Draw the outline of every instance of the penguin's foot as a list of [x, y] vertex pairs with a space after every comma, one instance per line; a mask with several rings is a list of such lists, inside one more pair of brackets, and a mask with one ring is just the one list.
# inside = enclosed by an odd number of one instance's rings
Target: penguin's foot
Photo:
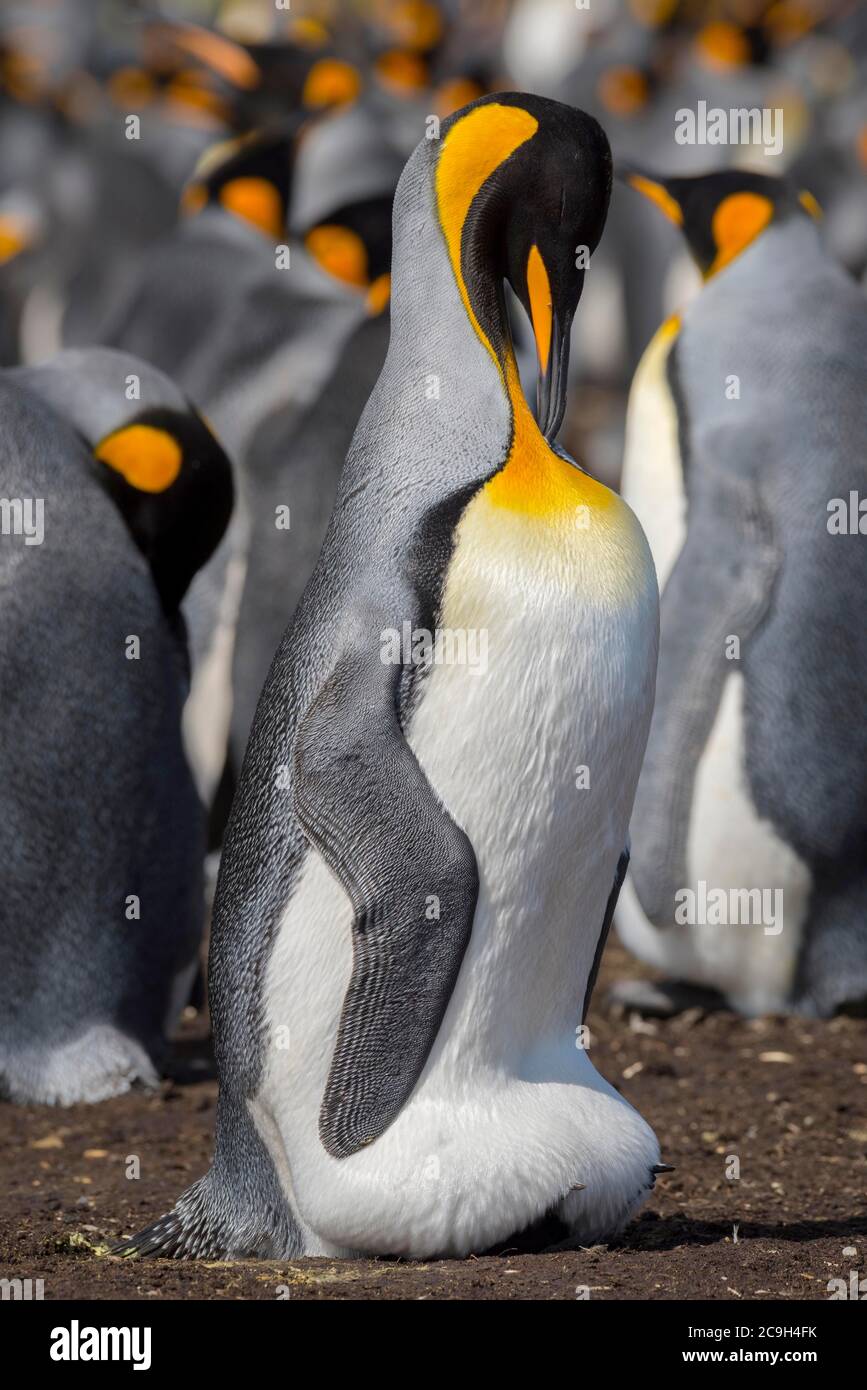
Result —
[[714, 1012], [726, 1007], [725, 998], [713, 988], [701, 986], [678, 980], [651, 981], [642, 979], [617, 981], [611, 988], [606, 997], [606, 1002], [650, 1017], [670, 1018], [689, 1009], [698, 1008], [705, 1012]]
[[158, 1076], [150, 1057], [138, 1041], [109, 1024], [92, 1025], [75, 1040], [53, 1048], [0, 1051], [0, 1094], [14, 1103], [69, 1106], [78, 1103], [95, 1103], [124, 1093], [137, 1086], [152, 1088], [158, 1084]]

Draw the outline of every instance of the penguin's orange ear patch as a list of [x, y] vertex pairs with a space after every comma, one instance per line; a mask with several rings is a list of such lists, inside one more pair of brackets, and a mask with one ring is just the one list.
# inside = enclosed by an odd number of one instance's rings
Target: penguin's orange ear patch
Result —
[[386, 25], [399, 42], [414, 50], [422, 52], [430, 50], [442, 39], [444, 31], [443, 18], [437, 5], [428, 0], [398, 0], [390, 8], [385, 17]]
[[802, 190], [798, 196], [799, 202], [805, 210], [814, 220], [818, 221], [823, 218], [823, 211], [818, 201], [812, 193], [808, 190]]
[[27, 230], [18, 220], [10, 216], [0, 216], [0, 266], [11, 260], [32, 244], [32, 239]]
[[479, 83], [468, 77], [459, 77], [447, 80], [435, 90], [435, 108], [440, 119], [444, 120], [458, 110], [470, 104], [484, 94], [484, 89]]
[[284, 230], [284, 218], [282, 201], [279, 192], [269, 180], [259, 177], [238, 177], [225, 183], [219, 190], [219, 201], [224, 208], [252, 225], [267, 235], [280, 237]]
[[357, 69], [343, 60], [324, 58], [314, 63], [307, 75], [302, 91], [301, 104], [309, 109], [321, 109], [350, 103], [356, 100], [361, 90], [361, 80]]
[[736, 24], [725, 21], [715, 21], [707, 24], [699, 33], [696, 41], [699, 55], [704, 65], [716, 70], [722, 70], [745, 66], [750, 63], [750, 47], [746, 35]]
[[336, 224], [322, 224], [310, 230], [305, 239], [305, 246], [308, 252], [325, 271], [343, 282], [358, 288], [365, 288], [368, 283], [368, 260], [366, 248], [361, 238], [350, 229]]
[[121, 474], [130, 485], [140, 491], [154, 493], [165, 491], [178, 477], [182, 464], [182, 450], [174, 437], [164, 430], [146, 424], [133, 424], [107, 435], [93, 450], [97, 459]]
[[641, 193], [658, 207], [669, 220], [679, 227], [683, 225], [683, 213], [678, 203], [661, 184], [640, 174], [628, 174], [627, 179], [628, 184]]
[[616, 116], [625, 117], [632, 116], [646, 105], [649, 97], [649, 87], [646, 77], [638, 68], [627, 65], [617, 65], [608, 69], [601, 75], [598, 85], [598, 95], [607, 111]]
[[398, 50], [388, 50], [380, 55], [373, 66], [378, 80], [389, 91], [401, 97], [414, 96], [426, 90], [429, 78], [428, 68], [423, 58], [415, 53]]
[[751, 192], [739, 192], [724, 198], [717, 207], [712, 218], [712, 232], [716, 249], [716, 257], [707, 273], [707, 279], [728, 264], [756, 238], [772, 220], [774, 213], [774, 205], [770, 198]]

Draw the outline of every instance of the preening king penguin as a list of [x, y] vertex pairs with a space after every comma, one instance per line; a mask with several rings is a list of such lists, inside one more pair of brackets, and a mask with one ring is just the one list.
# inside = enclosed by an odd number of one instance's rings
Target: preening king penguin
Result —
[[187, 999], [203, 927], [204, 817], [182, 749], [180, 719], [188, 681], [188, 655], [179, 604], [193, 575], [217, 546], [233, 503], [229, 461], [190, 404], [161, 374], [129, 356], [102, 350], [74, 350], [38, 367], [0, 372], [3, 429], [0, 654], [4, 778], [0, 794], [0, 851], [4, 868], [0, 929], [0, 1094], [19, 1102], [68, 1103], [99, 1100], [155, 1080], [166, 1036]]
[[[612, 173], [604, 131], [582, 112], [530, 95], [500, 94], [463, 108], [411, 154], [395, 196], [391, 339], [385, 365], [354, 434], [319, 562], [272, 665], [258, 706], [221, 861], [209, 969], [221, 1087], [214, 1165], [163, 1218], [124, 1248], [181, 1256], [265, 1256], [362, 1251], [421, 1256], [479, 1251], [550, 1214], [560, 1220], [564, 1240], [589, 1242], [617, 1232], [650, 1192], [659, 1153], [652, 1130], [590, 1064], [581, 1028], [623, 869], [629, 815], [651, 716], [659, 604], [651, 555], [631, 511], [553, 445], [564, 407], [569, 332], [587, 262], [603, 231]], [[504, 300], [505, 278], [530, 314], [539, 350], [539, 430], [519, 388]]]
[[681, 227], [705, 284], [683, 314], [663, 324], [638, 367], [629, 402], [623, 491], [648, 533], [662, 593], [660, 665], [655, 712], [631, 828], [633, 860], [616, 919], [626, 945], [672, 978], [660, 986], [623, 984], [616, 996], [639, 1007], [667, 1010], [688, 997], [679, 982], [712, 989], [743, 1013], [792, 1010], [823, 1016], [867, 998], [867, 788], [861, 774], [867, 742], [859, 712], [867, 684], [867, 636], [859, 619], [867, 586], [867, 546], [849, 514], [850, 500], [867, 486], [867, 304], [855, 284], [821, 247], [815, 199], [777, 179], [734, 171], [693, 178], [660, 179], [632, 170], [625, 179]]

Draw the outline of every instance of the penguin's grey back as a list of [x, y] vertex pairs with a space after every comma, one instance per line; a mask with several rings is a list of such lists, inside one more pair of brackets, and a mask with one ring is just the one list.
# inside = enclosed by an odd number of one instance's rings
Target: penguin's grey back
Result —
[[[387, 313], [365, 320], [350, 339], [317, 401], [299, 421], [293, 405], [284, 406], [264, 422], [251, 441], [245, 472], [251, 528], [245, 587], [239, 611], [234, 655], [231, 751], [234, 767], [240, 768], [246, 742], [267, 671], [314, 569], [329, 522], [343, 465], [359, 417], [382, 366], [390, 333]], [[278, 511], [285, 524], [278, 527]]]

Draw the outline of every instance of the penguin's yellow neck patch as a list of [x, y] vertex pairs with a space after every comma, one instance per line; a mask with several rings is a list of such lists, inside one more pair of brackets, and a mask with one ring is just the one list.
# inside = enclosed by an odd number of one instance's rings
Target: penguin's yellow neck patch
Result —
[[739, 192], [731, 195], [722, 200], [713, 214], [712, 227], [716, 256], [706, 275], [708, 279], [728, 264], [738, 255], [760, 234], [773, 218], [774, 208], [773, 202], [765, 196], [751, 192]]
[[182, 450], [173, 436], [161, 429], [143, 424], [134, 424], [109, 434], [93, 450], [97, 459], [121, 474], [130, 485], [140, 491], [155, 493], [164, 492], [176, 479], [182, 467]]
[[279, 192], [268, 179], [250, 176], [236, 178], [228, 181], [219, 190], [219, 201], [224, 208], [267, 235], [278, 237], [282, 235], [284, 228], [283, 207]]
[[682, 325], [682, 319], [680, 313], [675, 313], [670, 316], [661, 324], [654, 337], [653, 342], [665, 342], [676, 337]]
[[552, 518], [571, 514], [581, 507], [600, 511], [617, 505], [618, 499], [614, 493], [552, 450], [542, 434], [526, 402], [514, 358], [510, 356], [506, 368], [506, 382], [513, 413], [513, 435], [511, 448], [505, 466], [485, 485], [485, 494], [493, 505], [532, 516]]

